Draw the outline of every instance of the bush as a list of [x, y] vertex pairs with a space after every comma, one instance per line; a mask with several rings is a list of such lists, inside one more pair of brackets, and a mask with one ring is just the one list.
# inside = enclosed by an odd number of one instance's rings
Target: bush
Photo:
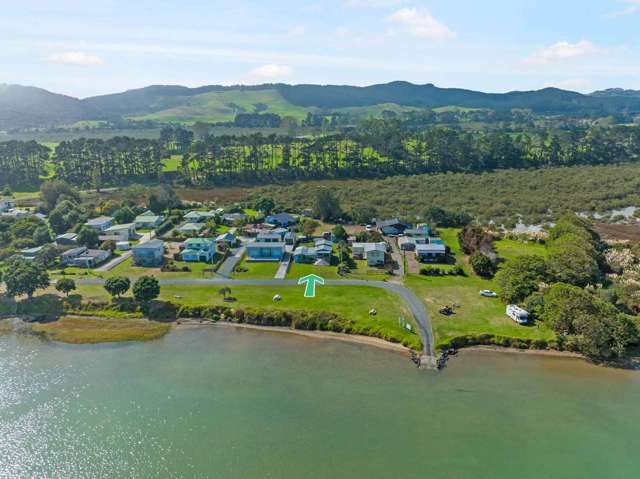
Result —
[[485, 278], [491, 278], [495, 273], [496, 269], [495, 265], [488, 256], [482, 253], [478, 252], [474, 252], [470, 258], [470, 263], [474, 272], [479, 276]]

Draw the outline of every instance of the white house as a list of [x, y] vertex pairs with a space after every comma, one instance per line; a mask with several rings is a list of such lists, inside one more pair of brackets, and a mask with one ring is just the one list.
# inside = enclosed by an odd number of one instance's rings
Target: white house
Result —
[[155, 215], [152, 211], [147, 210], [147, 211], [137, 216], [134, 220], [135, 227], [141, 229], [152, 229], [156, 228], [164, 221], [164, 217], [161, 215]]
[[12, 198], [9, 198], [5, 199], [0, 199], [0, 212], [5, 212], [11, 209], [15, 208], [15, 202]]
[[355, 259], [366, 259], [369, 266], [377, 266], [384, 265], [386, 257], [387, 245], [383, 242], [376, 243], [352, 243], [352, 254]]
[[101, 241], [105, 241], [110, 240], [118, 242], [124, 241], [128, 241], [133, 238], [135, 238], [136, 232], [135, 224], [133, 223], [126, 224], [114, 225], [104, 230], [102, 235], [98, 236]]
[[101, 217], [94, 218], [87, 221], [85, 225], [90, 227], [100, 232], [104, 231], [112, 226], [114, 221], [112, 217], [104, 216], [99, 216]]

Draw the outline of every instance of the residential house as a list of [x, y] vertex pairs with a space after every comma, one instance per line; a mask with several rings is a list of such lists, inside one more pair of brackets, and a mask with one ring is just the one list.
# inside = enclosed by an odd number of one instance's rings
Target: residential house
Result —
[[15, 208], [15, 202], [12, 198], [8, 198], [6, 199], [0, 199], [0, 212], [5, 212]]
[[132, 254], [133, 264], [140, 266], [144, 266], [148, 267], [159, 266], [162, 264], [165, 250], [165, 246], [163, 241], [158, 239], [154, 239], [149, 241], [135, 245], [132, 249]]
[[430, 235], [430, 231], [428, 227], [424, 228], [410, 229], [404, 230], [404, 235], [413, 238], [417, 244], [425, 244], [429, 242], [428, 239]]
[[387, 220], [377, 222], [376, 225], [380, 233], [386, 236], [395, 236], [404, 233], [405, 230], [408, 229], [408, 225], [395, 218]]
[[295, 263], [313, 263], [318, 260], [318, 256], [316, 248], [312, 247], [299, 246], [294, 250], [293, 255], [293, 259]]
[[287, 227], [296, 223], [297, 223], [298, 219], [294, 216], [286, 212], [282, 212], [277, 214], [267, 216], [265, 221], [270, 224], [279, 225], [277, 226]]
[[73, 266], [87, 268], [92, 268], [107, 260], [111, 256], [111, 252], [107, 250], [103, 250], [89, 249], [83, 246], [66, 251], [61, 256], [61, 264], [64, 266]]
[[135, 239], [136, 235], [136, 228], [134, 223], [127, 224], [114, 225], [102, 231], [103, 234], [98, 237], [102, 241], [107, 241], [109, 240], [118, 242], [121, 241], [128, 241], [131, 239]]
[[43, 248], [43, 246], [39, 246], [37, 247], [29, 248], [20, 250], [20, 254], [19, 256], [26, 260], [30, 261], [34, 260]]
[[257, 236], [256, 241], [256, 242], [273, 243], [278, 243], [282, 242], [282, 238], [281, 235], [272, 233], [262, 233]]
[[286, 228], [277, 227], [270, 231], [272, 234], [276, 234], [280, 236], [282, 240], [283, 240], [288, 231]]
[[183, 261], [194, 262], [202, 262], [211, 263], [216, 255], [216, 242], [209, 238], [192, 238], [185, 241], [182, 245], [182, 251], [180, 255]]
[[226, 224], [231, 225], [235, 224], [238, 221], [244, 221], [247, 217], [247, 215], [243, 213], [228, 213], [223, 215], [223, 220]]
[[116, 242], [116, 249], [120, 251], [126, 251], [131, 250], [131, 244], [127, 241], [118, 241], [120, 242]]
[[284, 255], [285, 251], [285, 244], [281, 242], [255, 242], [247, 245], [247, 261], [280, 261]]
[[422, 262], [436, 262], [442, 260], [446, 255], [446, 246], [443, 244], [428, 243], [430, 244], [417, 244], [415, 251], [417, 259]]
[[134, 220], [135, 227], [139, 229], [154, 229], [161, 225], [164, 220], [164, 216], [160, 215], [155, 215], [152, 211], [147, 210], [147, 211], [137, 216]]
[[177, 231], [182, 234], [187, 236], [191, 236], [199, 234], [205, 227], [205, 223], [193, 223], [187, 222], [177, 228]]
[[286, 245], [290, 246], [294, 246], [296, 243], [296, 234], [293, 232], [289, 232], [289, 231], [284, 234], [284, 238], [283, 238]]
[[60, 262], [62, 266], [67, 266], [72, 264], [75, 259], [85, 253], [89, 249], [85, 246], [75, 247], [64, 252], [60, 256]]
[[262, 223], [260, 224], [253, 224], [245, 225], [243, 229], [244, 235], [251, 237], [255, 237], [262, 233], [269, 233], [274, 229], [273, 225]]
[[387, 246], [385, 242], [380, 242], [376, 243], [354, 243], [352, 246], [352, 252], [354, 259], [366, 259], [368, 266], [380, 266], [385, 264], [386, 258]]
[[31, 214], [28, 210], [16, 208], [12, 208], [0, 213], [1, 216], [12, 217], [17, 219], [20, 218], [26, 217], [31, 215]]
[[325, 239], [315, 239], [315, 247], [316, 253], [318, 258], [329, 262], [331, 258], [333, 251], [333, 242]]
[[184, 219], [189, 223], [201, 223], [206, 222], [212, 219], [216, 216], [216, 213], [212, 211], [191, 211], [185, 215], [184, 214]]
[[356, 236], [351, 235], [353, 236], [348, 236], [347, 241], [347, 242], [349, 246], [353, 245], [353, 243], [357, 242], [357, 240]]
[[114, 225], [114, 221], [112, 217], [105, 216], [101, 216], [88, 220], [85, 225], [90, 227], [98, 231], [98, 232], [102, 232]]
[[225, 245], [229, 247], [234, 247], [238, 244], [238, 240], [235, 235], [229, 232], [221, 234], [215, 238], [215, 242], [218, 246]]
[[66, 233], [56, 236], [55, 244], [62, 247], [72, 247], [77, 245], [77, 233]]
[[402, 251], [415, 251], [417, 240], [416, 242], [416, 238], [410, 237], [408, 236], [398, 237], [398, 245]]

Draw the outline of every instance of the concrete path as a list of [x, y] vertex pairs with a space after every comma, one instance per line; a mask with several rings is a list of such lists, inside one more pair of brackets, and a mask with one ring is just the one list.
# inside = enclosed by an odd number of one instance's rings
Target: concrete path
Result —
[[393, 272], [395, 281], [401, 281], [405, 274], [405, 270], [404, 266], [403, 255], [397, 243], [397, 238], [393, 238], [385, 237], [385, 238], [391, 247], [391, 256], [394, 263], [394, 267]]
[[246, 251], [246, 247], [243, 246], [237, 250], [234, 254], [225, 259], [223, 263], [217, 271], [218, 275], [219, 275], [225, 278], [230, 278], [236, 265], [240, 262]]
[[287, 273], [289, 268], [292, 257], [291, 253], [286, 252], [281, 261], [274, 277], [276, 279], [285, 279]]
[[[412, 314], [417, 325], [423, 344], [423, 364], [428, 367], [435, 367], [435, 359], [433, 345], [433, 332], [426, 308], [422, 302], [413, 291], [401, 284], [379, 281], [353, 280], [345, 279], [343, 280], [325, 280], [325, 284], [337, 286], [363, 286], [379, 288], [398, 295], [402, 298]], [[231, 286], [297, 286], [297, 280], [257, 279], [241, 279], [237, 280], [217, 278], [209, 279], [183, 278], [185, 279], [159, 279], [160, 285], [201, 286], [209, 285], [214, 286], [226, 285]], [[105, 281], [99, 278], [75, 280], [78, 285], [101, 285]]]

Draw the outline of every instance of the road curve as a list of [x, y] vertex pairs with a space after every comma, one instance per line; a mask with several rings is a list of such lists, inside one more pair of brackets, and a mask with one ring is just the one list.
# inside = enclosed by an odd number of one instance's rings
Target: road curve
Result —
[[[434, 357], [433, 342], [433, 332], [426, 308], [422, 302], [413, 291], [401, 284], [379, 281], [339, 279], [337, 280], [325, 280], [326, 285], [343, 286], [363, 286], [379, 288], [399, 295], [405, 302], [412, 314], [419, 330], [423, 345], [423, 354], [428, 357]], [[268, 286], [297, 286], [297, 280], [257, 279], [233, 279], [215, 278], [207, 279], [189, 278], [181, 279], [160, 279], [159, 284], [164, 285], [187, 286], [205, 285]], [[104, 280], [96, 278], [76, 280], [78, 285], [103, 285]]]

